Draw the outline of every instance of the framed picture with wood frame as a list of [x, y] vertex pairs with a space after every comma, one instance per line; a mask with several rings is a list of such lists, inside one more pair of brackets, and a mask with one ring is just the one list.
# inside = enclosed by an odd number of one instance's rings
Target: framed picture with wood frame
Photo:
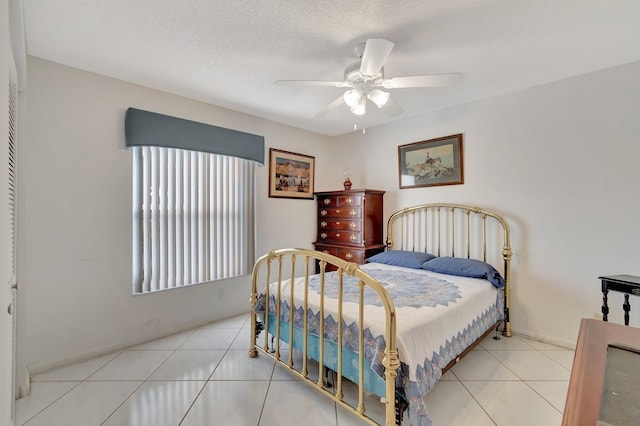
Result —
[[398, 150], [399, 170], [399, 189], [421, 187], [460, 184], [464, 184], [463, 169], [463, 148], [462, 144], [463, 138], [462, 133], [454, 135], [432, 139], [399, 146]]
[[270, 147], [269, 172], [269, 197], [279, 198], [314, 199], [314, 187], [315, 157], [276, 149]]

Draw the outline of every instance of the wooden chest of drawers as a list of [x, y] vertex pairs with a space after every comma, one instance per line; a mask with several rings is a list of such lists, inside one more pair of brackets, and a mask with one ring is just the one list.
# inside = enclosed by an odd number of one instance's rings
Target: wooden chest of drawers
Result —
[[348, 261], [363, 264], [366, 258], [383, 251], [385, 247], [383, 240], [383, 197], [384, 191], [363, 189], [325, 192], [316, 192], [317, 206], [317, 240], [313, 243], [316, 250], [325, 252], [336, 256]]

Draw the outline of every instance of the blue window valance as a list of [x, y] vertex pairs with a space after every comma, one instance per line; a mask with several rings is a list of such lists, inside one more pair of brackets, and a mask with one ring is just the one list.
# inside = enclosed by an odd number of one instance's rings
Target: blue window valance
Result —
[[184, 149], [237, 157], [255, 161], [264, 165], [264, 137], [252, 134], [216, 126], [137, 109], [129, 107], [126, 112], [125, 119], [125, 134], [127, 147], [142, 146], [155, 146]]

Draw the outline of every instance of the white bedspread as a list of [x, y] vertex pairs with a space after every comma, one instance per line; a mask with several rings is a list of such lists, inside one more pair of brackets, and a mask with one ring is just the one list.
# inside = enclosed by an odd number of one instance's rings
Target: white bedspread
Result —
[[[465, 347], [445, 348], [449, 345], [463, 346], [460, 341], [464, 330], [468, 328], [492, 307], [496, 309], [498, 290], [486, 280], [446, 275], [423, 270], [404, 268], [375, 263], [362, 265], [361, 269], [380, 281], [390, 294], [396, 307], [397, 319], [397, 344], [400, 361], [409, 366], [409, 379], [416, 382], [416, 371], [419, 375], [426, 360], [441, 358], [443, 353], [452, 353], [454, 358]], [[373, 336], [384, 335], [385, 329], [384, 309], [379, 305], [375, 306], [374, 292], [369, 290], [366, 294], [365, 327], [369, 328]], [[350, 285], [347, 281], [344, 292], [343, 318], [347, 325], [353, 323], [358, 324], [357, 286]], [[325, 317], [330, 315], [337, 319], [337, 291], [332, 283], [325, 286]], [[320, 294], [312, 289], [319, 289], [319, 280], [310, 284], [309, 299], [309, 308], [318, 313]], [[300, 278], [295, 281], [294, 306], [299, 307], [303, 306], [304, 294], [304, 279]], [[288, 303], [290, 291], [289, 281], [282, 283], [281, 298]], [[276, 296], [277, 283], [273, 283], [270, 289], [271, 295]], [[345, 275], [345, 280], [355, 280]]]

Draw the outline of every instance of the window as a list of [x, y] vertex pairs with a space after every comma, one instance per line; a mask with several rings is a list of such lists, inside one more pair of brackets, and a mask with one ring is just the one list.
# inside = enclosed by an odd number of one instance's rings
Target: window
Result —
[[134, 146], [133, 150], [133, 279], [134, 293], [140, 294], [245, 275], [250, 273], [255, 258], [255, 161], [231, 156], [172, 148], [152, 146]]
[[252, 134], [129, 107], [125, 115], [125, 143], [133, 151], [133, 293], [145, 293], [245, 275], [250, 272], [255, 255], [255, 166], [264, 163], [264, 137]]

